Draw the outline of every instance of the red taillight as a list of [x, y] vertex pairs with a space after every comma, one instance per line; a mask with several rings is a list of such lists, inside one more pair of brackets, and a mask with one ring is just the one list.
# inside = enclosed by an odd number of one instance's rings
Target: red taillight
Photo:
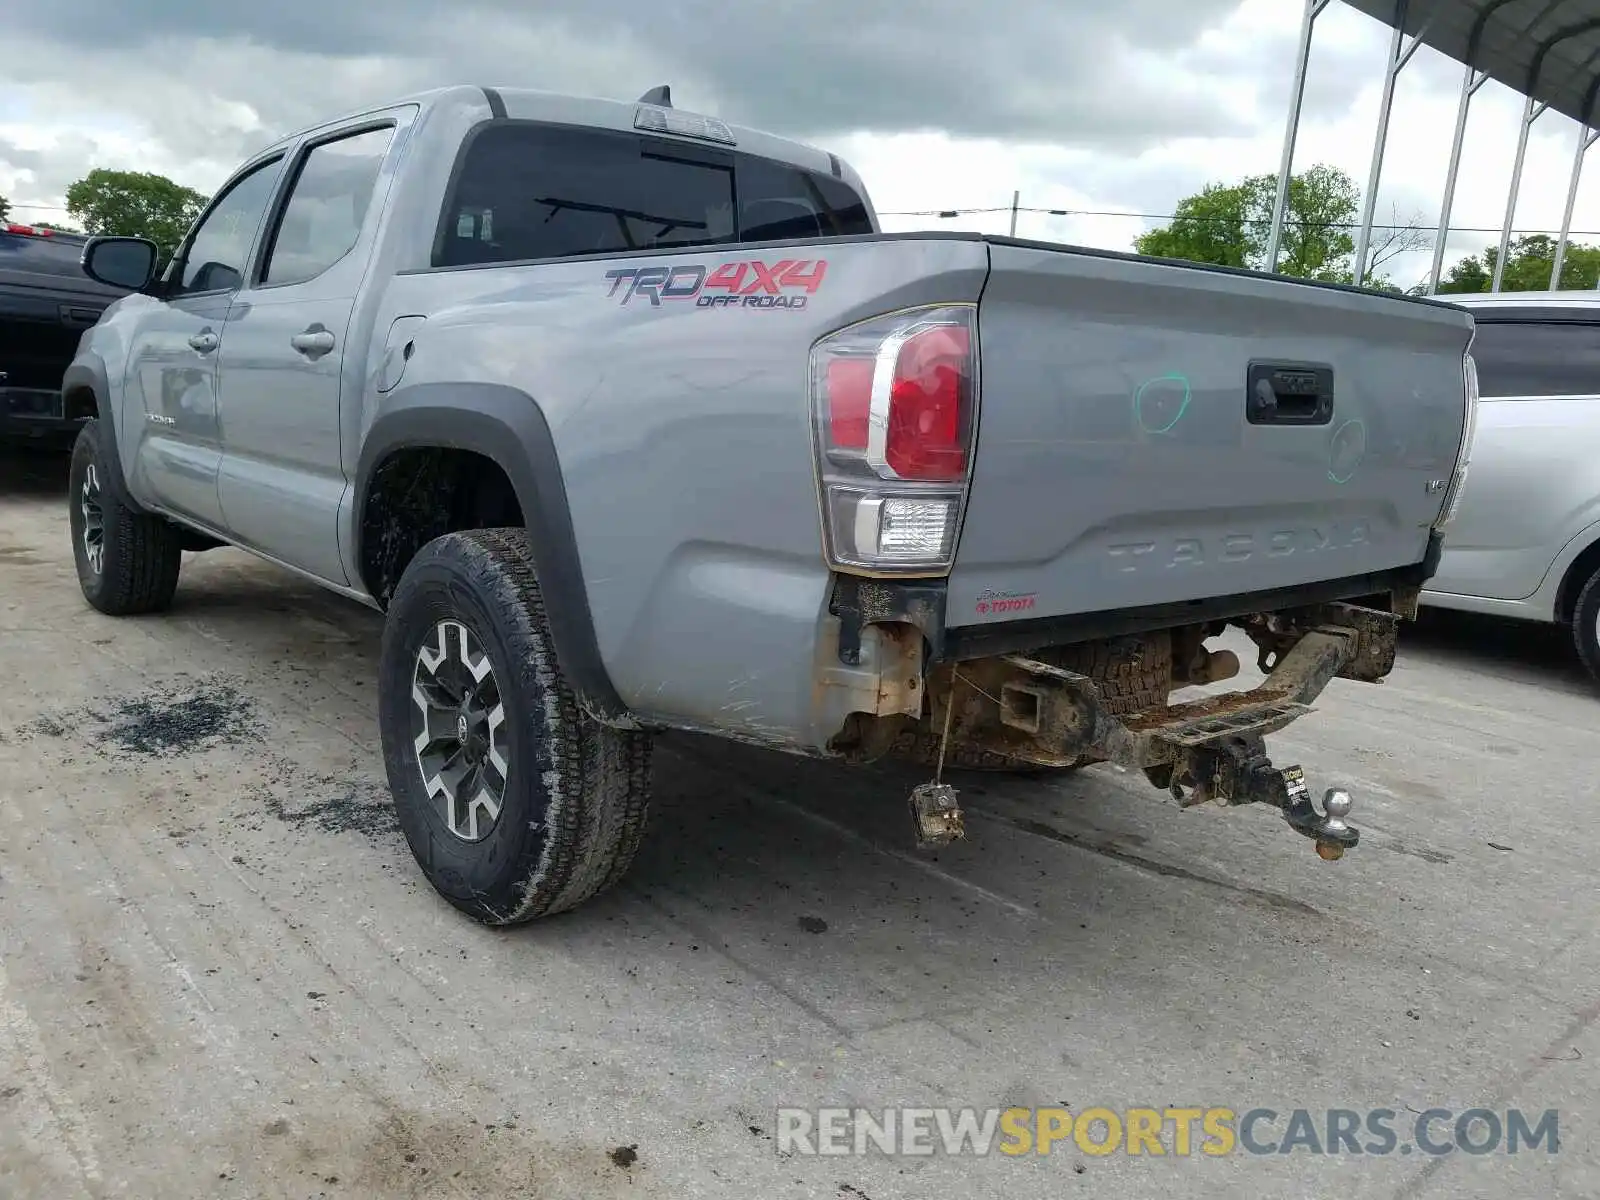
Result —
[[978, 399], [974, 305], [950, 304], [899, 312], [863, 321], [826, 335], [812, 349], [811, 382], [826, 545], [830, 562], [842, 569], [914, 574], [949, 570], [969, 477]]
[[54, 231], [49, 229], [33, 227], [19, 224], [6, 224], [5, 233], [30, 236], [47, 237], [52, 236]]
[[966, 403], [970, 392], [970, 340], [967, 328], [944, 325], [915, 334], [900, 346], [890, 390], [887, 436], [883, 458], [900, 479], [955, 481], [963, 478], [966, 468]]
[[827, 364], [826, 383], [829, 421], [833, 447], [845, 450], [866, 451], [868, 444], [868, 432], [872, 389], [875, 369], [875, 359], [870, 357], [842, 357], [833, 359]]

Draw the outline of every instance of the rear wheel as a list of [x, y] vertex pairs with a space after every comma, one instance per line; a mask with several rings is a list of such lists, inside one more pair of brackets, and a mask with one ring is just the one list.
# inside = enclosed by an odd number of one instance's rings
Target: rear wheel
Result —
[[[1171, 690], [1172, 671], [1170, 635], [1165, 630], [1150, 634], [1052, 648], [1034, 653], [1036, 659], [1094, 679], [1107, 709], [1115, 715], [1125, 716], [1165, 705]], [[1012, 772], [1021, 774], [1073, 770], [1103, 760], [1086, 754], [1066, 767], [1047, 767], [999, 753], [952, 745], [944, 757], [946, 767], [978, 771]], [[933, 768], [938, 764], [940, 731], [920, 729], [903, 732], [889, 751], [893, 757]]]
[[1581, 590], [1574, 606], [1571, 628], [1579, 657], [1593, 679], [1600, 684], [1600, 570], [1596, 570]]
[[447, 534], [425, 545], [405, 569], [388, 608], [380, 659], [380, 729], [387, 773], [403, 832], [425, 876], [447, 901], [486, 924], [509, 925], [571, 909], [616, 883], [629, 867], [643, 836], [649, 795], [650, 743], [646, 735], [609, 728], [583, 714], [556, 661], [525, 530], [489, 529]]
[[166, 610], [174, 595], [180, 571], [183, 535], [179, 528], [158, 515], [137, 513], [124, 503], [110, 484], [105, 453], [100, 437], [98, 420], [90, 419], [83, 424], [75, 441], [69, 469], [69, 521], [76, 569], [82, 592], [92, 606], [104, 614], [119, 616]]

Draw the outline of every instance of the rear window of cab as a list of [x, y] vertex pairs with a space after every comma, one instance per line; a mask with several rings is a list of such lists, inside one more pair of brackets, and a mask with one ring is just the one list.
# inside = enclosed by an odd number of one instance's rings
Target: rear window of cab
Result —
[[446, 203], [432, 264], [443, 267], [794, 239], [873, 233], [866, 205], [854, 189], [840, 179], [754, 155], [625, 132], [512, 121], [483, 126], [466, 145]]

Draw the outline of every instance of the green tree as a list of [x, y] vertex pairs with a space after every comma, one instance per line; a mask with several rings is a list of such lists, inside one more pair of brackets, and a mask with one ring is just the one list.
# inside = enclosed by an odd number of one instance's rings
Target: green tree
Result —
[[[1510, 241], [1501, 288], [1505, 291], [1533, 291], [1549, 289], [1557, 240], [1546, 234], [1529, 234]], [[1489, 245], [1480, 255], [1468, 256], [1453, 265], [1438, 287], [1441, 293], [1487, 292], [1491, 290], [1495, 266], [1498, 259], [1498, 245]], [[1568, 243], [1558, 288], [1593, 290], [1600, 279], [1600, 247], [1579, 243]]]
[[76, 227], [61, 223], [41, 221], [34, 221], [30, 223], [33, 228], [53, 231], [62, 233], [81, 234], [85, 231]]
[[1179, 201], [1172, 224], [1149, 231], [1136, 239], [1135, 248], [1140, 254], [1239, 268], [1254, 267], [1264, 260], [1265, 239], [1258, 236], [1251, 223], [1248, 182], [1236, 185], [1208, 184], [1202, 191]]
[[[1146, 232], [1134, 242], [1139, 253], [1256, 270], [1265, 269], [1277, 183], [1275, 174], [1252, 175], [1234, 184], [1213, 183], [1179, 203], [1172, 224]], [[1320, 163], [1290, 178], [1277, 270], [1281, 274], [1332, 282], [1352, 282], [1354, 275], [1355, 230], [1359, 220], [1360, 190], [1353, 180], [1338, 168]], [[1387, 228], [1374, 228], [1365, 283], [1386, 290], [1399, 290], [1381, 274], [1380, 268], [1397, 255], [1423, 247], [1427, 238], [1415, 219], [1403, 223], [1397, 219]]]
[[0, 195], [0, 222], [4, 222], [8, 220], [10, 209], [10, 204], [8, 200], [4, 195]]
[[146, 237], [161, 247], [163, 259], [171, 255], [208, 200], [200, 193], [158, 174], [96, 168], [68, 188], [66, 196], [68, 214], [90, 234]]
[[[1277, 270], [1285, 275], [1334, 282], [1349, 282], [1353, 277], [1354, 227], [1359, 215], [1360, 191], [1352, 179], [1338, 168], [1319, 164], [1300, 174], [1291, 176]], [[1246, 180], [1252, 208], [1253, 227], [1260, 229], [1260, 268], [1264, 267], [1273, 207], [1276, 199], [1277, 181], [1274, 175], [1259, 175]], [[1373, 271], [1380, 264], [1374, 252]]]

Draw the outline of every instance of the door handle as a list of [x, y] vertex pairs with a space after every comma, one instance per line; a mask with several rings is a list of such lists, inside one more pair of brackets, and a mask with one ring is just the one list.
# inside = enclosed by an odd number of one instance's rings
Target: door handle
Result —
[[1247, 423], [1258, 425], [1290, 425], [1313, 426], [1327, 425], [1331, 421], [1335, 400], [1333, 368], [1322, 364], [1277, 363], [1254, 361], [1248, 365], [1246, 408]]
[[332, 351], [335, 345], [335, 337], [331, 331], [315, 327], [291, 336], [291, 345], [299, 352], [309, 358], [316, 359]]
[[219, 337], [209, 329], [198, 334], [191, 336], [188, 340], [188, 344], [198, 353], [205, 354], [215, 351], [219, 344]]
[[100, 314], [97, 310], [81, 306], [67, 305], [61, 305], [59, 311], [62, 322], [67, 325], [82, 328], [91, 327], [98, 322]]

